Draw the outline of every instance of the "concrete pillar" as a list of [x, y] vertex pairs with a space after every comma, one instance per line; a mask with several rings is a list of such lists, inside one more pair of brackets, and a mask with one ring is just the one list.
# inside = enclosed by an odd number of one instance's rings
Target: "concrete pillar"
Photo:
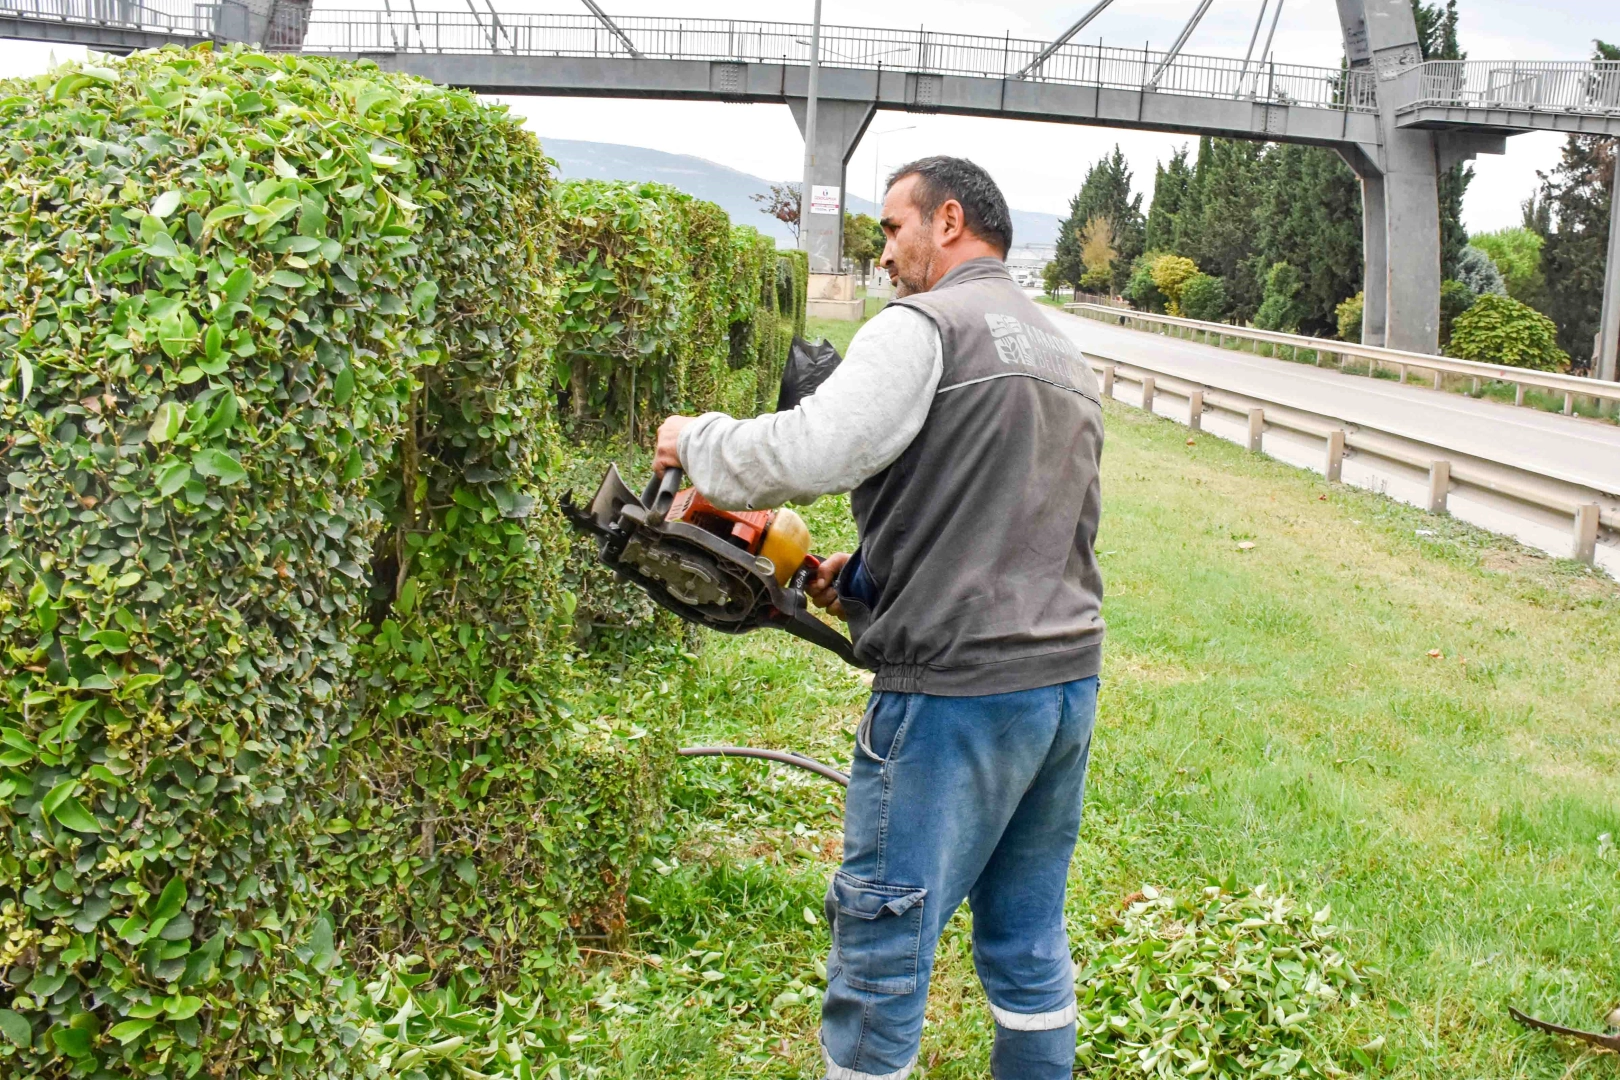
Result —
[[313, 0], [224, 0], [214, 8], [214, 35], [224, 41], [243, 42], [256, 46], [295, 50], [302, 45], [306, 35]]
[[1620, 377], [1617, 367], [1617, 355], [1620, 351], [1620, 144], [1617, 144], [1611, 202], [1606, 268], [1595, 374], [1598, 378], [1613, 381]]
[[[842, 215], [845, 203], [844, 188], [847, 164], [875, 113], [873, 102], [819, 98], [817, 107], [816, 140], [810, 178], [812, 190], [803, 193], [801, 208], [801, 242], [808, 254], [812, 274], [835, 274], [841, 271]], [[789, 98], [788, 105], [803, 135], [805, 127], [806, 98]], [[815, 188], [831, 194], [832, 198], [824, 201], [830, 212], [816, 210]]]
[[1395, 108], [1415, 97], [1419, 73], [1402, 74], [1422, 60], [1411, 0], [1337, 0], [1346, 51], [1353, 69], [1376, 72], [1381, 144], [1346, 158], [1362, 179], [1366, 268], [1362, 343], [1425, 353], [1438, 352], [1440, 267], [1439, 260], [1438, 145], [1432, 132], [1397, 127]]

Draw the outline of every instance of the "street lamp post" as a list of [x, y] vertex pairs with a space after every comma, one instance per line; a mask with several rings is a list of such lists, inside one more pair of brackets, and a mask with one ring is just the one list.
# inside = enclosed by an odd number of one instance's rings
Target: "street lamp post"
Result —
[[800, 233], [801, 246], [806, 252], [810, 250], [807, 222], [813, 193], [819, 82], [819, 62], [822, 0], [815, 0], [809, 62], [807, 95], [804, 130], [805, 155], [800, 198]]
[[890, 129], [873, 135], [874, 144], [873, 201], [881, 217], [882, 197], [883, 193], [879, 186], [880, 171], [881, 167], [880, 160], [880, 140], [886, 135], [904, 131], [915, 130], [917, 125], [909, 125], [905, 127]]

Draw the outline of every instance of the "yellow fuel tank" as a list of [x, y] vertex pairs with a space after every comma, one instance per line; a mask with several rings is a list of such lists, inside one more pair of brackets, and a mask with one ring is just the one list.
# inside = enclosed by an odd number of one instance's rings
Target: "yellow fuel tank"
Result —
[[800, 515], [791, 508], [783, 507], [773, 512], [759, 552], [772, 562], [778, 584], [785, 587], [803, 563], [811, 548], [811, 538], [807, 527]]

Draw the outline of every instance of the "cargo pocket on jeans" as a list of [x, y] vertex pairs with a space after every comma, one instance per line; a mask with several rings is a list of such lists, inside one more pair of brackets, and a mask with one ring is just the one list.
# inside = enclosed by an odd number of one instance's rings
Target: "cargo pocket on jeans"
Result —
[[914, 887], [866, 882], [837, 871], [831, 884], [828, 907], [837, 909], [833, 930], [838, 965], [847, 984], [852, 988], [880, 994], [901, 995], [915, 991], [926, 890]]

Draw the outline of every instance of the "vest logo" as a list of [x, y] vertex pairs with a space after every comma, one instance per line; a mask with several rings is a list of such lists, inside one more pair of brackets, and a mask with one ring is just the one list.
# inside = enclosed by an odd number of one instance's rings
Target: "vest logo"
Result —
[[1039, 327], [1028, 326], [1012, 315], [986, 313], [984, 317], [996, 348], [998, 357], [1003, 364], [1040, 369], [1057, 378], [1067, 385], [1073, 386], [1075, 366], [1082, 359], [1072, 343]]
[[999, 357], [1004, 364], [1033, 365], [1034, 356], [1030, 341], [1021, 322], [1013, 316], [987, 313], [985, 317]]

